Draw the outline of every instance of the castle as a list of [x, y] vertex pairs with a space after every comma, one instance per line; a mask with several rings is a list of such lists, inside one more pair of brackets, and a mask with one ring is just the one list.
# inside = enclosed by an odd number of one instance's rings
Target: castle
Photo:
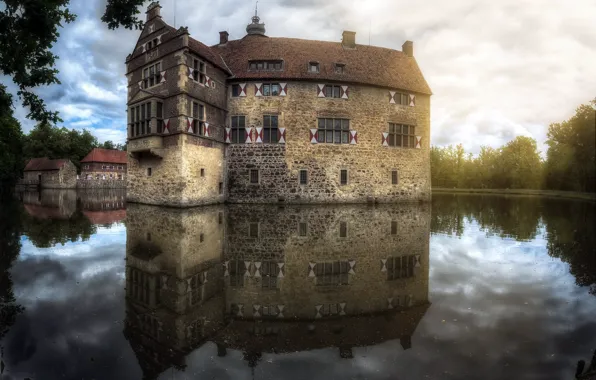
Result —
[[357, 44], [355, 32], [344, 31], [342, 42], [329, 42], [265, 36], [265, 26], [256, 14], [246, 29], [247, 34], [239, 40], [229, 40], [228, 32], [220, 32], [220, 43], [210, 47], [190, 37], [187, 27], [173, 28], [161, 19], [159, 3], [152, 3], [147, 10], [146, 23], [133, 52], [126, 58], [128, 85], [128, 154], [127, 199], [133, 202], [181, 207], [224, 202], [239, 203], [298, 203], [426, 201], [430, 199], [430, 90], [413, 56], [413, 42], [405, 41], [401, 51]]

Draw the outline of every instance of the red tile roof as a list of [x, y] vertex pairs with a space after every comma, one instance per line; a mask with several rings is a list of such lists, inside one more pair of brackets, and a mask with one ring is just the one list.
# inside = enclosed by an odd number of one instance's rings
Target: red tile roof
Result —
[[[226, 44], [214, 46], [210, 49], [221, 53], [225, 62], [234, 75], [233, 79], [293, 79], [323, 81], [329, 80], [341, 82], [369, 84], [427, 94], [432, 93], [415, 59], [397, 50], [357, 44], [355, 48], [346, 48], [339, 42], [332, 42], [287, 38], [275, 38], [256, 35], [247, 35], [242, 39], [230, 41]], [[248, 71], [249, 60], [284, 60], [284, 67], [283, 71]], [[312, 61], [319, 62], [320, 72], [316, 74], [308, 72], [308, 64]], [[341, 74], [335, 73], [335, 63], [345, 64], [345, 72]]]
[[61, 169], [68, 160], [66, 159], [57, 159], [51, 160], [46, 157], [41, 158], [32, 158], [27, 164], [24, 171], [40, 171], [53, 170], [57, 170]]
[[127, 155], [126, 151], [113, 150], [100, 148], [95, 148], [86, 156], [80, 162], [95, 162], [104, 163], [127, 164]]

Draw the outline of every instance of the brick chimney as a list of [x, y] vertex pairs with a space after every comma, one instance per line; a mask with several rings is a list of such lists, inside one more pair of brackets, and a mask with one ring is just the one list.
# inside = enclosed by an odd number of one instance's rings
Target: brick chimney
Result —
[[342, 45], [345, 47], [351, 48], [355, 48], [356, 44], [355, 40], [356, 32], [348, 31], [343, 31], [342, 36]]
[[154, 2], [153, 2], [147, 7], [146, 16], [146, 20], [147, 22], [157, 17], [161, 17], [160, 12], [161, 7], [158, 1]]
[[220, 40], [219, 44], [226, 44], [228, 41], [229, 33], [226, 31], [221, 31], [219, 32], [220, 36]]
[[408, 40], [407, 42], [406, 40], [402, 46], [402, 52], [406, 55], [410, 57], [413, 57], [413, 42]]

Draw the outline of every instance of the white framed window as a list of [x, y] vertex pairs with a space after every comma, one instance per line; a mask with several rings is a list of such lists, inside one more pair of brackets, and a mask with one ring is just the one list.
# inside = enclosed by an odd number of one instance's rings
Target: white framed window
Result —
[[311, 73], [319, 73], [320, 71], [320, 66], [318, 62], [316, 62], [312, 61], [314, 62], [309, 62], [308, 71]]
[[193, 101], [191, 105], [191, 112], [193, 120], [192, 125], [192, 133], [203, 136], [205, 133], [205, 106], [201, 103]]
[[161, 61], [151, 65], [143, 69], [143, 88], [146, 89], [154, 86], [160, 84], [161, 78]]
[[206, 67], [205, 62], [195, 58], [193, 58], [193, 80], [197, 81], [202, 84], [206, 84]]

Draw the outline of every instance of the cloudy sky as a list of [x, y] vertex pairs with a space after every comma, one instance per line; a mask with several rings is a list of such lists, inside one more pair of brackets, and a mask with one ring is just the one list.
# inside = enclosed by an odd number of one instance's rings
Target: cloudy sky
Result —
[[[259, 0], [259, 12], [269, 36], [277, 36], [340, 41], [343, 29], [357, 31], [357, 43], [374, 45], [398, 49], [406, 39], [414, 41], [415, 56], [434, 94], [432, 101], [432, 143], [441, 146], [462, 142], [469, 151], [477, 152], [482, 145], [497, 147], [518, 135], [533, 136], [543, 151], [548, 124], [570, 118], [577, 106], [596, 97], [596, 34], [593, 26], [596, 19], [596, 0], [503, 0], [499, 1], [477, 0], [429, 1], [419, 2], [400, 0]], [[126, 82], [124, 75], [126, 55], [132, 51], [139, 32], [123, 30], [110, 31], [100, 21], [106, 0], [71, 0], [71, 9], [79, 16], [76, 22], [65, 27], [54, 50], [61, 58], [58, 63], [62, 84], [39, 90], [52, 108], [60, 111], [66, 127], [90, 129], [101, 141], [109, 139], [120, 143], [125, 141]], [[170, 25], [188, 26], [192, 36], [209, 45], [217, 43], [219, 30], [228, 30], [232, 39], [242, 38], [254, 9], [254, 2], [243, 0], [198, 1], [190, 0], [162, 0], [162, 16]], [[27, 132], [34, 124], [24, 118], [26, 111], [17, 108], [17, 115]]]

